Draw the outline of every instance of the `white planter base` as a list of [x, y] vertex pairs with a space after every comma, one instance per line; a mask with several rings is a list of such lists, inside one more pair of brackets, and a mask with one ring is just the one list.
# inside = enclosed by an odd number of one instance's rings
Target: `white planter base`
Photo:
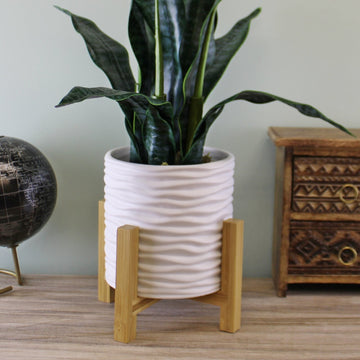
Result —
[[221, 238], [222, 237], [222, 221], [232, 217], [232, 203], [234, 158], [231, 154], [213, 149], [206, 149], [211, 155], [214, 162], [196, 165], [168, 166], [157, 166], [128, 163], [129, 152], [128, 148], [120, 148], [108, 152], [105, 157], [105, 250], [106, 282], [115, 289], [116, 259], [116, 232], [118, 227], [127, 224], [140, 227], [138, 283], [138, 295], [142, 297], [166, 299], [189, 298], [213, 293], [220, 289]]

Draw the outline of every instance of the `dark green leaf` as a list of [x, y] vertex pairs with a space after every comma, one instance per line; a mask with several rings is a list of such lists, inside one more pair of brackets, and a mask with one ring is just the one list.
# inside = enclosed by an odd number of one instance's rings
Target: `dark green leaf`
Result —
[[[307, 116], [321, 119], [342, 131], [348, 134], [352, 135], [350, 131], [343, 126], [332, 120], [327, 117], [318, 110], [312, 106], [307, 104], [300, 103], [290, 100], [271, 94], [264, 92], [247, 90], [232, 96], [228, 98], [211, 108], [208, 112], [204, 117], [201, 123], [198, 128], [199, 131], [207, 131], [222, 110], [225, 105], [230, 102], [236, 100], [244, 100], [253, 103], [258, 104], [262, 104], [269, 103], [274, 101], [278, 101], [292, 107], [296, 109], [301, 113]], [[198, 132], [196, 136], [201, 136]]]
[[[185, 10], [183, 0], [159, 0], [159, 9], [161, 21], [160, 26], [163, 55], [164, 77], [164, 91], [167, 96], [167, 100], [173, 104], [174, 112], [176, 115], [180, 110], [183, 103], [182, 84], [183, 76], [180, 61], [179, 54], [182, 38], [185, 16]], [[154, 84], [154, 73], [155, 69], [154, 50], [154, 0], [133, 0], [131, 20], [135, 23], [129, 23], [130, 37], [131, 43], [140, 65], [142, 82], [147, 89]], [[143, 60], [144, 55], [149, 57]], [[133, 29], [138, 24], [139, 28]]]
[[166, 101], [158, 100], [140, 93], [118, 90], [102, 87], [89, 88], [83, 87], [74, 87], [61, 101], [56, 107], [60, 107], [91, 99], [105, 97], [120, 102], [125, 102], [132, 106], [135, 112], [137, 110], [137, 114], [145, 117], [145, 114], [149, 106], [153, 106], [158, 107], [163, 117], [171, 122], [172, 114], [172, 107], [170, 103]]
[[203, 156], [203, 147], [204, 149], [207, 134], [210, 127], [215, 120], [221, 113], [224, 107], [223, 106], [215, 109], [210, 113], [206, 114], [206, 121], [202, 120], [197, 129], [196, 134], [192, 142], [192, 146], [186, 154], [184, 158], [184, 164], [195, 164], [200, 163]]
[[147, 152], [148, 160], [148, 164], [155, 165], [160, 165], [164, 163], [171, 165], [174, 164], [176, 151], [175, 148], [175, 142], [172, 129], [168, 123], [168, 122], [161, 118], [161, 117], [154, 107], [152, 107], [147, 111], [143, 131], [144, 144]]
[[146, 22], [150, 29], [153, 35], [155, 32], [155, 16], [154, 18], [155, 10], [155, 0], [132, 0], [132, 6], [136, 3], [138, 9], [141, 13], [144, 20]]
[[174, 163], [175, 155], [175, 143], [172, 125], [172, 115], [173, 111], [170, 103], [149, 97], [140, 93], [128, 92], [106, 88], [93, 88], [75, 87], [64, 97], [57, 107], [60, 107], [90, 99], [105, 97], [118, 102], [122, 105], [126, 105], [131, 108], [134, 114], [132, 118], [125, 116], [125, 123], [131, 142], [131, 153], [132, 161], [153, 164], [165, 161], [169, 163]]
[[227, 34], [220, 38], [215, 40], [216, 53], [212, 61], [208, 63], [206, 70], [203, 96], [206, 98], [222, 76], [228, 65], [231, 60], [246, 39], [249, 29], [251, 20], [255, 18], [260, 13], [261, 9], [259, 7], [247, 17], [237, 22]]
[[184, 29], [183, 44], [181, 48], [180, 58], [182, 66], [183, 73], [186, 74], [194, 60], [198, 52], [201, 41], [201, 34], [204, 24], [215, 4], [216, 0], [185, 0], [186, 22]]
[[205, 136], [201, 138], [203, 139], [198, 139], [198, 140], [194, 142], [192, 146], [186, 154], [183, 160], [183, 164], [189, 165], [194, 164], [200, 164], [202, 161], [203, 154], [205, 142]]
[[159, 8], [161, 20], [160, 24], [163, 50], [164, 82], [164, 91], [167, 96], [167, 100], [173, 104], [175, 117], [179, 112], [183, 103], [183, 94], [182, 89], [183, 75], [179, 55], [182, 39], [185, 16], [185, 10], [183, 0], [159, 0]]
[[[222, 0], [216, 0], [212, 1], [208, 1], [205, 3], [212, 3], [212, 6], [209, 10], [202, 24], [198, 34], [197, 33], [196, 39], [189, 43], [184, 42], [184, 46], [190, 50], [182, 55], [183, 56], [182, 61], [187, 64], [184, 66], [188, 66], [187, 63], [190, 58], [192, 61], [187, 69], [184, 82], [184, 89], [186, 97], [190, 97], [194, 94], [194, 90], [196, 82], [197, 75], [199, 70], [199, 64], [204, 44], [204, 40], [206, 35], [207, 28], [213, 12], [221, 1]], [[213, 52], [212, 47], [215, 45], [213, 40], [210, 44], [210, 52]], [[195, 54], [192, 48], [197, 44], [197, 48]], [[197, 21], [194, 26], [199, 24]], [[203, 11], [200, 12], [203, 14]]]
[[126, 49], [120, 44], [105, 34], [91, 21], [85, 18], [73, 14], [69, 11], [56, 6], [59, 9], [71, 17], [74, 27], [82, 36], [85, 41], [87, 47], [91, 58], [98, 67], [102, 69], [109, 79], [111, 84], [114, 89], [129, 91], [135, 91], [135, 81], [130, 68], [128, 53]]
[[138, 62], [141, 74], [140, 83], [140, 92], [149, 96], [154, 95], [155, 71], [155, 43], [153, 31], [144, 17], [141, 9], [137, 3], [137, 1], [133, 1], [130, 13], [128, 29], [130, 42], [133, 50]]
[[257, 104], [263, 104], [278, 101], [296, 109], [301, 113], [307, 116], [321, 119], [342, 131], [350, 135], [354, 135], [350, 131], [341, 125], [330, 119], [312, 106], [305, 104], [292, 101], [278, 96], [263, 92], [246, 90], [228, 98], [211, 108], [203, 118], [197, 129], [192, 148], [189, 151], [185, 156], [184, 162], [189, 163], [196, 162], [202, 155], [206, 137], [210, 128], [213, 123], [221, 113], [225, 105], [230, 102], [237, 100], [243, 100]]
[[[193, 58], [185, 76], [183, 88], [185, 96], [185, 100], [183, 108], [179, 118], [182, 139], [181, 140], [181, 147], [183, 151], [187, 151], [192, 142], [193, 135], [188, 135], [188, 133], [194, 134], [189, 127], [189, 122], [194, 112], [190, 110], [193, 103], [192, 97], [193, 98], [198, 72], [200, 71], [199, 66], [201, 55], [203, 51], [204, 41], [211, 17], [217, 6], [221, 0], [207, 1], [193, 1], [189, 0], [187, 4], [187, 18], [194, 12], [204, 21], [200, 24], [199, 20], [194, 20], [194, 25], [188, 18], [188, 24], [197, 28], [200, 31], [194, 36], [184, 36], [184, 47], [188, 48], [188, 52], [183, 51], [182, 60], [187, 64], [188, 59]], [[193, 120], [195, 128], [201, 119], [201, 118]], [[210, 41], [210, 53], [214, 45], [214, 41]], [[196, 114], [202, 114], [202, 109], [197, 109]], [[194, 52], [195, 46], [197, 46], [196, 50]], [[189, 43], [185, 43], [187, 41], [191, 41]]]
[[147, 163], [147, 155], [144, 146], [141, 132], [138, 131], [138, 123], [135, 118], [131, 119], [131, 120], [125, 117], [125, 123], [126, 129], [130, 138], [130, 162], [139, 163]]

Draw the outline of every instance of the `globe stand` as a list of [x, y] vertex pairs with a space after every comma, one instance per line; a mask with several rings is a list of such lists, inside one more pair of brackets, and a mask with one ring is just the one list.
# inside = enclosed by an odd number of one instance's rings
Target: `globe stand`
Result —
[[1, 294], [11, 291], [13, 289], [12, 286], [10, 286], [0, 289], [0, 294]]
[[[0, 273], [16, 277], [18, 284], [22, 286], [22, 281], [16, 248], [19, 243], [28, 239], [40, 230], [52, 214], [56, 202], [57, 188], [56, 180], [54, 172], [50, 164], [46, 158], [37, 148], [23, 140], [6, 136], [0, 136], [0, 163], [1, 167], [0, 182], [1, 180], [0, 193], [1, 204], [0, 213], [0, 246], [9, 247], [11, 248], [16, 271], [1, 269]], [[4, 288], [1, 292], [9, 291], [9, 288]]]
[[[134, 226], [126, 225], [118, 228], [117, 239], [116, 282], [116, 290], [106, 283], [105, 276], [104, 229], [104, 201], [99, 201], [99, 252], [98, 275], [98, 297], [100, 301], [109, 303], [115, 301], [114, 340], [127, 343], [136, 338], [136, 322], [138, 314], [161, 299], [139, 297], [137, 293], [139, 228]], [[219, 306], [220, 308], [220, 322], [219, 327], [221, 331], [233, 333], [240, 329], [241, 321], [242, 266], [243, 234], [243, 221], [231, 219], [223, 222], [221, 277], [221, 287], [219, 291], [211, 294], [189, 299]]]
[[[11, 249], [14, 263], [15, 271], [13, 271], [5, 269], [0, 269], [0, 273], [12, 276], [16, 278], [19, 285], [22, 285], [23, 283], [21, 275], [19, 263], [17, 253], [17, 249], [16, 251], [17, 246], [12, 246]], [[12, 287], [10, 286], [0, 290], [0, 294], [7, 292], [12, 290]]]

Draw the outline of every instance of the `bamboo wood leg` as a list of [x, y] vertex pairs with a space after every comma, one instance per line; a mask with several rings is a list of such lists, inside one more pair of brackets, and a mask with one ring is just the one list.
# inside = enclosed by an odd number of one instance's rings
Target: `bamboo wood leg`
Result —
[[205, 296], [194, 298], [193, 300], [220, 306], [220, 330], [233, 333], [240, 329], [241, 323], [241, 307], [242, 285], [243, 248], [243, 220], [238, 220], [230, 219], [223, 222], [222, 254], [221, 277], [221, 288], [218, 292]]
[[137, 293], [138, 253], [139, 235], [139, 229], [136, 227], [128, 225], [124, 225], [118, 229], [116, 271], [115, 311], [114, 332], [114, 339], [121, 342], [128, 343], [136, 337], [136, 314], [133, 310], [133, 304], [138, 300]]
[[241, 307], [242, 285], [243, 250], [243, 220], [226, 220], [223, 225], [222, 263], [221, 278], [221, 292], [225, 295], [226, 299], [220, 306], [220, 330], [233, 333], [240, 329], [241, 323]]
[[98, 265], [98, 300], [104, 302], [109, 303], [114, 302], [114, 289], [106, 282], [105, 277], [105, 256], [104, 245], [105, 247], [104, 234], [105, 227], [104, 220], [104, 200], [100, 200], [98, 206]]

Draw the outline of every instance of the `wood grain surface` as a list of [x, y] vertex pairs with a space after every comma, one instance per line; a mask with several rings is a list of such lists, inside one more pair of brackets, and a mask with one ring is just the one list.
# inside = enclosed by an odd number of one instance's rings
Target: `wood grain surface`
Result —
[[24, 275], [24, 286], [16, 285], [14, 279], [1, 276], [1, 287], [12, 284], [14, 291], [0, 295], [0, 359], [7, 360], [79, 359], [83, 360], [148, 359], [216, 359], [311, 360], [360, 360], [360, 288], [355, 286], [338, 286], [292, 285], [286, 298], [276, 297], [271, 279], [245, 279], [243, 286], [242, 313], [242, 326], [239, 332], [232, 334], [218, 331], [219, 307], [187, 300], [162, 300], [138, 315], [137, 338], [129, 344], [123, 344], [113, 340], [114, 305], [97, 301], [97, 279], [93, 277], [53, 276], [34, 276]]
[[354, 136], [351, 136], [335, 128], [312, 128], [282, 127], [269, 127], [268, 132], [269, 137], [272, 139], [276, 146], [298, 146], [303, 147], [310, 146], [319, 146], [334, 147], [338, 149], [343, 147], [350, 148], [358, 148], [360, 145], [360, 129], [349, 129]]

